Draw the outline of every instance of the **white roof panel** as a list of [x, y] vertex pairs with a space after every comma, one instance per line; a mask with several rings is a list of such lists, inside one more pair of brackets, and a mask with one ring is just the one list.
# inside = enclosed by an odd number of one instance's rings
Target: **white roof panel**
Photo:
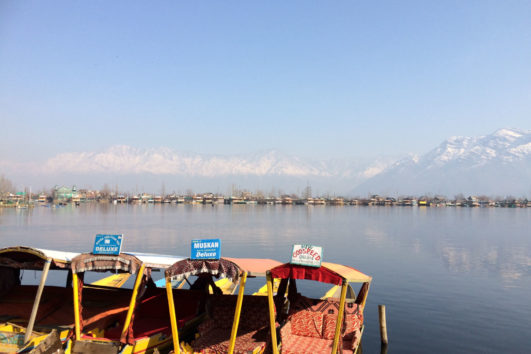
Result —
[[188, 257], [186, 257], [167, 255], [163, 255], [151, 253], [131, 252], [121, 252], [123, 253], [135, 256], [146, 265], [146, 267], [152, 268], [156, 268], [165, 269], [169, 267], [175, 263], [182, 260]]

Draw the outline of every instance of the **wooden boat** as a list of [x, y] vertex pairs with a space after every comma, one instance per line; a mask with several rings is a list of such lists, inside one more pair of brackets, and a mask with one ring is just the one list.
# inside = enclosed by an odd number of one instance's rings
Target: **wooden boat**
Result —
[[[70, 278], [65, 274], [66, 281], [64, 287], [47, 285], [48, 276], [50, 271], [61, 270], [68, 274], [71, 260], [78, 255], [78, 253], [49, 250], [20, 246], [0, 248], [0, 352], [23, 352], [31, 350], [45, 339], [48, 334], [54, 329], [58, 331], [61, 341], [66, 342], [72, 326], [72, 321], [64, 317], [62, 305], [71, 299]], [[26, 270], [42, 271], [39, 286], [21, 285], [20, 272]]]
[[[244, 295], [247, 277], [265, 276], [267, 270], [282, 263], [269, 259], [220, 258], [219, 260], [194, 260], [186, 259], [178, 262], [165, 270], [166, 285], [172, 329], [174, 353], [187, 352], [241, 352], [260, 353], [264, 351], [267, 345], [269, 336], [268, 318], [269, 298], [261, 296]], [[212, 276], [228, 278], [234, 283], [239, 282], [239, 290], [237, 295], [215, 294], [210, 294], [206, 296], [208, 312], [207, 319], [198, 326], [198, 337], [194, 340], [180, 342], [177, 323], [179, 319], [176, 315], [174, 293], [172, 289], [172, 281], [179, 281], [190, 276], [196, 276], [207, 280], [204, 284], [212, 284]]]
[[[363, 330], [363, 312], [372, 278], [351, 267], [322, 261], [321, 267], [314, 267], [298, 265], [287, 263], [270, 269], [267, 274], [270, 320], [271, 338], [273, 353], [336, 353], [339, 348], [342, 353], [357, 353]], [[305, 297], [297, 293], [296, 279], [312, 280], [335, 285], [341, 286], [341, 293], [339, 298], [333, 297], [322, 299], [313, 299]], [[279, 288], [288, 286], [288, 293], [289, 309], [285, 320], [277, 318], [282, 324], [280, 331], [280, 345], [277, 345], [274, 316], [275, 312], [274, 303], [278, 303], [278, 299], [273, 300], [273, 279], [281, 279]], [[360, 290], [355, 299], [347, 300], [347, 295], [349, 291], [349, 283], [362, 283]], [[283, 296], [283, 292], [279, 290], [276, 296]], [[284, 284], [289, 280], [289, 285]]]
[[[104, 255], [82, 254], [74, 258], [71, 264], [73, 275], [74, 340], [72, 348], [73, 353], [101, 352], [112, 353], [136, 353], [151, 352], [171, 345], [171, 326], [167, 311], [167, 299], [164, 289], [157, 288], [152, 279], [151, 272], [162, 270], [184, 258], [140, 253], [121, 253], [117, 255]], [[91, 271], [100, 272], [112, 271], [137, 275], [132, 289], [105, 287], [84, 284], [84, 274]], [[184, 293], [174, 290], [180, 303], [176, 310], [181, 319], [178, 325], [179, 331], [186, 331], [187, 326], [199, 321], [198, 311], [202, 298], [193, 292]], [[87, 305], [96, 303], [99, 307], [99, 311], [87, 311]], [[99, 290], [95, 295], [93, 289]]]

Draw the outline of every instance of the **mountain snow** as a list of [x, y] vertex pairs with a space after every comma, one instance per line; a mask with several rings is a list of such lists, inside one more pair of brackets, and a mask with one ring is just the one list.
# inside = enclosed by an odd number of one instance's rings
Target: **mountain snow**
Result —
[[[488, 135], [476, 137], [451, 137], [432, 150], [423, 155], [412, 155], [399, 159], [395, 157], [381, 157], [373, 159], [312, 160], [284, 154], [274, 150], [244, 155], [211, 155], [180, 152], [167, 148], [140, 149], [124, 145], [118, 145], [99, 152], [70, 152], [59, 154], [38, 165], [29, 163], [23, 164], [0, 160], [0, 170], [8, 172], [24, 183], [36, 183], [30, 181], [31, 175], [36, 176], [40, 183], [56, 184], [97, 183], [110, 180], [121, 185], [127, 180], [131, 186], [147, 183], [162, 185], [168, 181], [186, 188], [200, 188], [216, 185], [220, 188], [225, 185], [237, 184], [249, 189], [273, 187], [278, 188], [300, 188], [308, 184], [329, 192], [363, 196], [369, 194], [400, 195], [442, 194], [450, 196], [455, 193], [496, 195], [511, 194], [526, 195], [531, 192], [531, 131], [505, 128]], [[203, 181], [199, 187], [194, 186], [199, 181]]]
[[458, 193], [498, 195], [509, 194], [528, 194], [531, 190], [531, 131], [504, 128], [489, 135], [476, 137], [451, 137], [424, 155], [417, 157], [408, 157], [397, 162], [381, 173], [368, 180], [355, 188], [353, 193], [410, 194], [416, 195], [425, 194], [454, 194]]

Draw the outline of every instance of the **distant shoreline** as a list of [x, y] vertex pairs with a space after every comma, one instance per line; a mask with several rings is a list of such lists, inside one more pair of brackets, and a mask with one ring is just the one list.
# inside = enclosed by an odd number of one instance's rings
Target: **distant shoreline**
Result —
[[475, 197], [448, 199], [438, 197], [428, 198], [424, 197], [418, 198], [399, 198], [383, 197], [375, 195], [369, 198], [316, 197], [300, 198], [295, 196], [265, 197], [251, 195], [235, 197], [236, 196], [227, 197], [209, 194], [188, 196], [180, 196], [172, 195], [163, 197], [145, 194], [130, 197], [121, 195], [99, 196], [89, 197], [76, 195], [54, 197], [42, 195], [34, 199], [23, 194], [19, 194], [0, 199], [0, 207], [24, 209], [38, 206], [49, 207], [61, 207], [69, 205], [78, 206], [85, 204], [106, 204], [121, 205], [125, 204], [138, 205], [173, 205], [232, 205], [236, 206], [245, 205], [299, 206], [317, 207], [332, 206], [338, 207], [343, 206], [414, 207], [420, 208], [435, 207], [484, 208], [531, 208], [531, 200], [510, 198], [496, 200], [485, 197]]

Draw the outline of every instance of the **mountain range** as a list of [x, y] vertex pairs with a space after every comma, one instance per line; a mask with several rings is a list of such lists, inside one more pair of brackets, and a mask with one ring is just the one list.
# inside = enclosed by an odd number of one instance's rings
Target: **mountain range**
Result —
[[498, 195], [526, 195], [531, 193], [531, 131], [512, 129], [500, 129], [492, 134], [478, 137], [451, 137], [426, 154], [397, 157], [382, 156], [375, 159], [364, 158], [327, 160], [313, 160], [281, 153], [273, 150], [253, 154], [228, 156], [199, 154], [178, 152], [168, 148], [140, 149], [126, 145], [113, 146], [102, 152], [70, 152], [58, 154], [43, 163], [15, 164], [8, 161], [0, 162], [0, 172], [26, 183], [35, 184], [31, 179], [37, 177], [41, 183], [91, 185], [99, 188], [99, 183], [117, 184], [122, 189], [129, 190], [135, 186], [151, 191], [163, 185], [168, 189], [182, 190], [190, 188], [205, 191], [224, 192], [232, 185], [252, 190], [276, 188], [288, 192], [311, 185], [315, 192], [362, 196], [367, 194], [400, 195], [442, 194], [450, 196], [456, 193]]
[[531, 194], [531, 131], [526, 131], [515, 129], [500, 129], [492, 134], [478, 137], [451, 137], [432, 150], [421, 156], [410, 156], [402, 159], [389, 166], [383, 171], [357, 186], [353, 192], [360, 192], [374, 191], [378, 193], [389, 195], [400, 194], [434, 194], [451, 195], [456, 193], [496, 195], [504, 195], [513, 194], [518, 196]]

